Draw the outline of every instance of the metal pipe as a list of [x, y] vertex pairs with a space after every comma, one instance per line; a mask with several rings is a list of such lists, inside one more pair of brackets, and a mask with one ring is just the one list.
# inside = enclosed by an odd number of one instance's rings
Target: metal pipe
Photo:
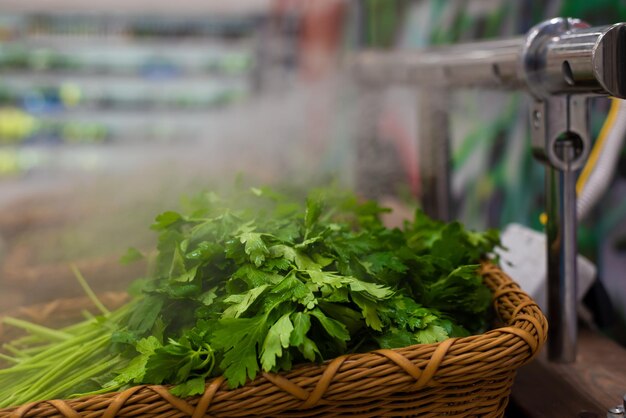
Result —
[[576, 176], [575, 171], [571, 165], [575, 158], [575, 149], [573, 141], [567, 140], [556, 142], [557, 153], [568, 167], [565, 169], [559, 169], [552, 166], [546, 166], [546, 211], [548, 220], [546, 225], [548, 260], [547, 272], [548, 280], [548, 317], [550, 318], [548, 355], [551, 360], [561, 362], [573, 362], [576, 358], [577, 324], [577, 268], [576, 259], [577, 255], [576, 236]]
[[357, 75], [365, 82], [386, 84], [390, 82], [433, 86], [434, 87], [487, 87], [500, 88], [505, 87], [515, 89], [523, 86], [523, 81], [517, 74], [518, 64], [523, 38], [467, 44], [461, 46], [441, 47], [437, 49], [416, 51], [396, 51], [392, 52], [368, 51], [361, 52], [355, 57], [353, 62]]
[[577, 326], [576, 307], [576, 284], [577, 280], [576, 261], [577, 250], [576, 235], [576, 214], [575, 173], [583, 164], [589, 148], [588, 119], [585, 96], [575, 95], [558, 95], [535, 101], [531, 108], [531, 132], [533, 155], [547, 165], [545, 191], [546, 189], [546, 210], [548, 221], [546, 228], [547, 239], [548, 317], [550, 324], [548, 343], [549, 356], [553, 360], [561, 362], [570, 362], [575, 359]]
[[[493, 41], [462, 44], [418, 51], [396, 51], [392, 52], [370, 51], [361, 52], [352, 58], [352, 65], [357, 75], [363, 82], [385, 84], [394, 83], [419, 84], [434, 87], [475, 87], [505, 89], [529, 89], [533, 94], [542, 96], [558, 94], [594, 93], [626, 98], [626, 23], [591, 28], [576, 19], [552, 19], [536, 27], [525, 37]], [[542, 36], [551, 30], [554, 36]]]

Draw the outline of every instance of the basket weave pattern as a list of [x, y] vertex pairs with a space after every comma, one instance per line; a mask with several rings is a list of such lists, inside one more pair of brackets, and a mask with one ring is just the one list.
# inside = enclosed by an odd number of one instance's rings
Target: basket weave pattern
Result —
[[305, 417], [352, 416], [364, 417], [403, 416], [436, 417], [503, 417], [516, 370], [535, 356], [545, 341], [547, 333], [547, 322], [537, 305], [513, 281], [494, 265], [484, 264], [481, 269], [485, 282], [493, 291], [494, 307], [504, 325], [480, 335], [446, 340], [437, 344], [425, 344], [390, 350], [383, 349], [368, 353], [345, 355], [318, 365], [309, 363], [282, 374], [266, 373], [239, 389], [229, 390], [222, 377], [208, 381], [203, 395], [184, 400], [171, 395], [166, 386], [136, 386], [125, 391], [62, 401], [58, 400], [37, 402], [27, 405], [0, 410], [0, 418], [45, 417], [90, 418], [137, 417], [171, 418], [178, 417], [245, 417], [250, 416]]

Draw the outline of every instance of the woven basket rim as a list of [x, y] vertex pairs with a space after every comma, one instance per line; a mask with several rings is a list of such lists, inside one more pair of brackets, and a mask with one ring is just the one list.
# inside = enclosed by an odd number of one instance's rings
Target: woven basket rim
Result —
[[[381, 349], [370, 352], [349, 354], [317, 364], [312, 363], [299, 365], [287, 372], [262, 374], [242, 387], [229, 390], [223, 376], [207, 380], [204, 394], [182, 400], [170, 394], [167, 386], [153, 385], [136, 386], [122, 392], [115, 392], [68, 400], [43, 401], [17, 407], [0, 409], [0, 417], [14, 418], [56, 416], [72, 417], [89, 416], [107, 418], [118, 416], [162, 416], [136, 414], [132, 411], [148, 411], [137, 407], [147, 402], [166, 416], [168, 411], [197, 418], [208, 416], [222, 416], [279, 415], [286, 411], [302, 416], [311, 409], [332, 405], [340, 401], [346, 402], [374, 386], [373, 393], [382, 396], [409, 388], [413, 391], [428, 391], [443, 387], [497, 379], [504, 372], [510, 375], [511, 382], [517, 368], [535, 358], [547, 338], [547, 321], [537, 304], [495, 264], [484, 262], [479, 270], [493, 293], [493, 302], [496, 313], [504, 325], [481, 334], [458, 338], [451, 338], [439, 343], [414, 345], [395, 349]], [[509, 391], [503, 395], [505, 406]]]

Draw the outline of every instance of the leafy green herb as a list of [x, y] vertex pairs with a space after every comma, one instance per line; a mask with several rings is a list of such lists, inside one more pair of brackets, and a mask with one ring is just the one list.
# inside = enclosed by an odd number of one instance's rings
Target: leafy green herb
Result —
[[129, 248], [125, 254], [120, 258], [120, 263], [126, 265], [144, 258], [144, 256], [141, 252], [134, 248]]
[[[488, 321], [491, 296], [478, 273], [478, 262], [498, 244], [497, 232], [478, 233], [466, 230], [459, 222], [447, 224], [429, 219], [420, 211], [400, 229], [387, 229], [378, 217], [387, 210], [372, 202], [360, 202], [354, 195], [316, 191], [302, 201], [266, 188], [234, 191], [231, 197], [205, 193], [187, 200], [185, 213], [169, 211], [157, 216], [151, 227], [159, 234], [156, 261], [150, 279], [141, 281], [142, 293], [114, 322], [106, 320], [109, 345], [98, 349], [111, 353], [105, 359], [116, 364], [88, 380], [98, 383], [91, 391], [107, 391], [137, 384], [173, 384], [175, 396], [189, 396], [202, 393], [206, 377], [224, 375], [232, 388], [242, 385], [263, 371], [288, 370], [295, 363], [324, 360], [349, 352], [433, 342], [483, 331]], [[28, 390], [27, 397], [13, 397], [9, 402], [26, 402], [44, 395], [58, 397], [77, 392], [62, 385], [57, 392]], [[142, 255], [131, 249], [124, 258], [128, 262]], [[68, 355], [81, 355], [81, 348], [67, 346]], [[24, 367], [28, 361], [20, 359], [15, 368]]]

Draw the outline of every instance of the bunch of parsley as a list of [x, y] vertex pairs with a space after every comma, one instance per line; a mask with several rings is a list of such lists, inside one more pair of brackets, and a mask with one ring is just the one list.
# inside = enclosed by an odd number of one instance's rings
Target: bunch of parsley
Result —
[[497, 232], [477, 233], [466, 230], [457, 222], [446, 224], [431, 220], [418, 210], [412, 222], [407, 222], [402, 230], [385, 228], [379, 217], [385, 210], [373, 202], [360, 203], [354, 195], [316, 191], [303, 203], [268, 189], [254, 189], [226, 198], [209, 193], [196, 197], [188, 214], [166, 212], [157, 217], [152, 227], [160, 233], [154, 276], [144, 287], [145, 296], [132, 314], [125, 329], [114, 334], [114, 341], [135, 358], [113, 381], [117, 385], [148, 383], [178, 383], [175, 393], [182, 395], [201, 393], [207, 376], [224, 374], [231, 387], [239, 386], [263, 371], [289, 370], [295, 363], [324, 360], [349, 352], [435, 342], [485, 330], [491, 298], [477, 271], [479, 259], [491, 251], [498, 242]]
[[[165, 212], [157, 217], [152, 227], [160, 235], [150, 277], [135, 284], [142, 292], [114, 322], [104, 321], [110, 336], [106, 359], [117, 362], [104, 374], [89, 377], [90, 385], [75, 385], [70, 393], [114, 390], [138, 384], [175, 384], [174, 395], [187, 396], [203, 393], [205, 378], [224, 374], [232, 388], [240, 386], [263, 371], [289, 370], [295, 363], [323, 361], [345, 353], [434, 342], [484, 331], [489, 321], [491, 296], [478, 273], [479, 261], [500, 242], [496, 231], [482, 233], [470, 232], [457, 222], [447, 224], [431, 220], [420, 211], [401, 229], [386, 229], [379, 216], [387, 210], [370, 201], [361, 202], [352, 194], [316, 190], [301, 200], [265, 188], [235, 191], [226, 196], [206, 192], [187, 202], [185, 213]], [[126, 256], [127, 261], [143, 255], [133, 249]]]

